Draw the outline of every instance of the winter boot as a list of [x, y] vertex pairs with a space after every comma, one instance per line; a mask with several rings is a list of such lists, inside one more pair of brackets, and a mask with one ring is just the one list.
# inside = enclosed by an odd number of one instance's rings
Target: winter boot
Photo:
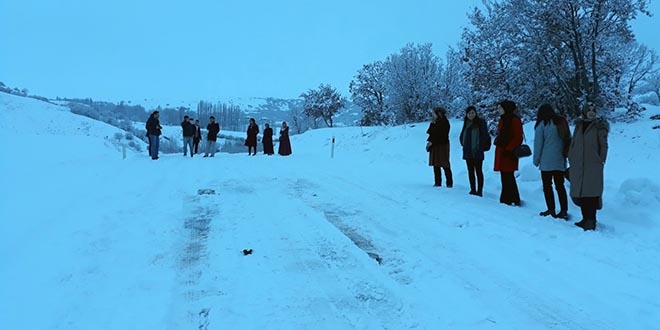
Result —
[[539, 215], [545, 217], [551, 215], [552, 217], [556, 217], [555, 213], [554, 211], [546, 210], [547, 211], [540, 212]]

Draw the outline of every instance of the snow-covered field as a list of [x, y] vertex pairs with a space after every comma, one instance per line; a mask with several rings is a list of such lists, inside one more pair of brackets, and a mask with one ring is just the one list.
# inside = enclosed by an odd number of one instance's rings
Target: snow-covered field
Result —
[[[468, 195], [467, 175], [457, 144], [460, 122], [451, 122], [454, 189], [432, 187], [433, 179], [424, 149], [427, 123], [389, 128], [340, 128], [316, 130], [292, 137], [292, 157], [218, 153], [215, 158], [189, 157], [171, 153], [154, 162], [144, 153], [130, 153], [124, 160], [119, 149], [104, 137], [115, 132], [107, 125], [95, 122], [86, 133], [77, 133], [84, 119], [60, 109], [49, 109], [41, 102], [0, 93], [0, 135], [6, 143], [0, 166], [2, 178], [0, 208], [0, 329], [598, 329], [659, 329], [660, 320], [660, 178], [658, 174], [660, 131], [650, 128], [660, 122], [646, 120], [626, 125], [614, 124], [610, 137], [603, 210], [599, 212], [599, 230], [585, 233], [571, 223], [581, 217], [578, 208], [570, 204], [571, 222], [537, 216], [545, 208], [539, 171], [523, 158], [518, 180], [524, 207], [511, 207], [499, 204], [499, 174], [492, 171], [492, 150], [484, 163], [486, 179], [484, 198]], [[334, 158], [330, 158], [332, 136], [336, 138]], [[525, 126], [528, 137], [533, 137], [531, 122]], [[645, 116], [660, 113], [655, 106]], [[243, 255], [242, 249], [252, 249], [253, 254]]]

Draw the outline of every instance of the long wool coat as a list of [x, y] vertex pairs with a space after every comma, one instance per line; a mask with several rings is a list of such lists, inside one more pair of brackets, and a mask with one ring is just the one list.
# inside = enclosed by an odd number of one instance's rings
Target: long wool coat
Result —
[[604, 119], [598, 118], [590, 123], [580, 119], [576, 120], [572, 139], [568, 154], [570, 166], [570, 195], [573, 198], [588, 197], [598, 197], [602, 196], [604, 187], [604, 165], [607, 157], [608, 149], [608, 141], [609, 123]]
[[[498, 123], [498, 137], [495, 138], [496, 144], [494, 166], [494, 171], [505, 172], [513, 172], [518, 170], [519, 163], [518, 158], [514, 157], [513, 153], [516, 147], [520, 145], [523, 141], [523, 131], [522, 122], [519, 117], [512, 115], [510, 119], [512, 121], [508, 132], [504, 132], [504, 120], [508, 119], [503, 115]], [[502, 144], [497, 142], [502, 139], [504, 135], [509, 137]]]
[[447, 168], [450, 167], [450, 149], [449, 140], [450, 124], [446, 117], [440, 117], [435, 123], [431, 122], [427, 130], [427, 134], [429, 134], [427, 141], [431, 142], [431, 146], [429, 150], [429, 166], [438, 166]]

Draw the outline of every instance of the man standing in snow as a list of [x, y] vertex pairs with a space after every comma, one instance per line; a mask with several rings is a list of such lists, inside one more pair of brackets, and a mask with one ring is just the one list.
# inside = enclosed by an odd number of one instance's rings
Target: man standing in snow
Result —
[[215, 122], [214, 116], [210, 116], [210, 122], [207, 126], [208, 133], [207, 136], [207, 149], [204, 157], [214, 157], [216, 149], [216, 144], [217, 136], [220, 130], [219, 124]]
[[181, 123], [183, 135], [183, 140], [184, 156], [188, 155], [187, 154], [187, 150], [190, 149], [190, 156], [193, 157], [193, 137], [195, 133], [195, 127], [192, 122], [192, 118], [187, 117], [189, 116], [184, 116], [184, 121]]
[[159, 111], [154, 111], [150, 116], [146, 123], [147, 134], [149, 141], [149, 153], [153, 161], [158, 159], [159, 145], [159, 136], [161, 135], [161, 131], [162, 127], [159, 123]]

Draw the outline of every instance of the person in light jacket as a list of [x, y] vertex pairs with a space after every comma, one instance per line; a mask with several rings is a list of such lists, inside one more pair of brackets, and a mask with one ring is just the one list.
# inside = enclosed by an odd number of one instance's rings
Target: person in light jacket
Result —
[[574, 224], [585, 230], [595, 230], [597, 223], [597, 210], [602, 208], [602, 197], [604, 189], [604, 167], [607, 160], [609, 124], [605, 119], [596, 115], [596, 107], [593, 103], [589, 103], [583, 108], [582, 117], [576, 120], [572, 139], [568, 153], [570, 168], [569, 174], [570, 186], [570, 196], [574, 203], [581, 208], [582, 220]]
[[[540, 216], [550, 216], [562, 219], [568, 219], [568, 200], [566, 190], [564, 184], [564, 177], [566, 169], [566, 157], [564, 153], [565, 144], [570, 141], [570, 131], [565, 119], [557, 115], [551, 105], [547, 104], [542, 104], [537, 111], [537, 118], [535, 126], [535, 132], [533, 156], [533, 165], [540, 168], [544, 195], [547, 208], [545, 211], [540, 212]], [[555, 200], [553, 190], [553, 180], [556, 189], [560, 207], [559, 213], [556, 213]]]

